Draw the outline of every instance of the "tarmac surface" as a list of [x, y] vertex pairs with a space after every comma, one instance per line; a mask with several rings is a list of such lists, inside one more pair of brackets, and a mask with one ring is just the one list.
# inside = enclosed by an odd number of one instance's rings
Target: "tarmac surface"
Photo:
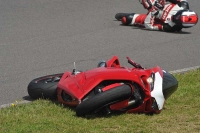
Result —
[[[103, 0], [99, 1], [89, 0], [36, 0], [32, 1], [28, 0], [0, 0], [0, 87], [0, 105], [7, 104], [22, 100], [28, 98], [27, 87], [29, 82], [33, 79], [38, 77], [62, 72], [73, 69], [73, 62], [76, 62], [76, 68], [80, 70], [86, 70], [96, 67], [99, 61], [103, 59], [106, 60], [110, 58], [114, 55], [118, 56], [122, 65], [128, 65], [126, 58], [128, 56], [146, 68], [153, 67], [157, 65], [168, 71], [179, 70], [179, 69], [195, 67], [200, 65], [200, 27], [199, 23], [195, 26], [189, 29], [185, 29], [180, 33], [169, 33], [154, 31], [150, 31], [133, 27], [120, 25], [120, 22], [115, 20], [114, 15], [119, 12], [126, 12], [145, 13], [147, 12], [138, 1], [121, 0]], [[200, 14], [200, 0], [190, 1], [190, 9], [194, 10], [197, 14]]]

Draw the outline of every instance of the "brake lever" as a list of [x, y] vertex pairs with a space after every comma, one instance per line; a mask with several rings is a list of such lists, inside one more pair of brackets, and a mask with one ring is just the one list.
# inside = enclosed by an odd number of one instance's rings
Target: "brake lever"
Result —
[[140, 64], [136, 63], [128, 57], [125, 57], [128, 59], [128, 63], [135, 67], [135, 68], [144, 69]]

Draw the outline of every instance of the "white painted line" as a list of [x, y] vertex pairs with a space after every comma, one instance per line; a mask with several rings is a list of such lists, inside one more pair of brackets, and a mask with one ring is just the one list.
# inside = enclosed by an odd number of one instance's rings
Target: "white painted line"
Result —
[[9, 107], [14, 106], [21, 104], [29, 103], [33, 101], [24, 100], [20, 100], [22, 101], [17, 102], [19, 101], [16, 101], [13, 103], [6, 104], [0, 105], [0, 109]]
[[200, 66], [194, 66], [196, 67], [191, 67], [177, 70], [171, 71], [170, 72], [170, 73], [175, 74], [180, 73], [184, 73], [192, 70], [196, 70], [196, 69], [200, 68]]
[[[15, 106], [21, 104], [29, 103], [33, 101], [30, 100], [24, 100], [17, 102], [17, 101], [13, 103], [6, 104], [2, 105], [0, 105], [0, 109], [3, 108], [10, 107], [11, 106]], [[200, 66], [194, 66], [196, 67], [191, 67], [177, 70], [171, 71], [169, 72], [173, 74], [183, 73], [193, 70], [200, 68]]]

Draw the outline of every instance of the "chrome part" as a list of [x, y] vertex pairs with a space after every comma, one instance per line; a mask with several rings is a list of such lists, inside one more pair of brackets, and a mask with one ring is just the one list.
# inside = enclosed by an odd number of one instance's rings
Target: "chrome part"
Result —
[[134, 105], [136, 102], [136, 100], [132, 100], [128, 102], [128, 106], [127, 107]]
[[102, 60], [98, 63], [97, 67], [106, 67], [106, 61]]

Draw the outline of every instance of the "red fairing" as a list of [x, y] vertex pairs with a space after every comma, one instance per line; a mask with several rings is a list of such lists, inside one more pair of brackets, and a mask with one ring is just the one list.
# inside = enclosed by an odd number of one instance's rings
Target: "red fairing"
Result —
[[105, 67], [99, 67], [101, 68], [97, 68], [83, 72], [77, 75], [69, 75], [65, 78], [62, 78], [59, 83], [57, 88], [61, 88], [70, 94], [74, 96], [79, 100], [80, 100], [97, 85], [101, 82], [105, 80], [126, 80], [131, 81], [129, 80], [133, 79], [135, 80], [133, 81], [143, 86], [140, 79], [137, 74], [137, 68], [136, 70], [128, 68], [123, 67], [125, 68]]
[[121, 67], [120, 64], [119, 60], [117, 56], [113, 56], [111, 59], [106, 62], [106, 66], [109, 67], [116, 67], [120, 68]]
[[118, 86], [122, 86], [121, 85], [120, 83], [116, 83], [109, 85], [103, 88], [102, 89], [103, 92], [111, 89]]

